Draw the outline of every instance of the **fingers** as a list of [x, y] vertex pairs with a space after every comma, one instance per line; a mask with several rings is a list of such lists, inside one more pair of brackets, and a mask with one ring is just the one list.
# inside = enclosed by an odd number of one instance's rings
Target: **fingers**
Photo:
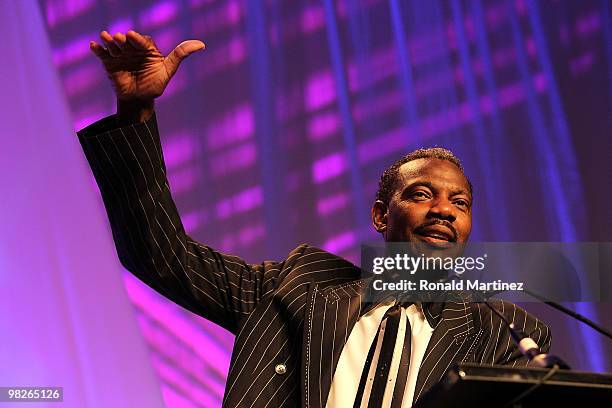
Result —
[[193, 53], [201, 50], [205, 48], [205, 44], [201, 41], [197, 40], [188, 40], [181, 43], [167, 56], [168, 68], [171, 76], [175, 73], [178, 68], [179, 64], [187, 57]]
[[152, 43], [150, 39], [142, 35], [135, 31], [131, 30], [126, 33], [127, 42], [135, 48], [142, 50], [146, 50]]
[[176, 53], [177, 57], [181, 60], [185, 58], [191, 54], [205, 48], [205, 44], [201, 41], [197, 40], [187, 40], [179, 44], [173, 51], [173, 53]]
[[[90, 43], [90, 47], [92, 50], [98, 57], [107, 56], [117, 57], [121, 55], [125, 52], [133, 51], [135, 48], [128, 40], [127, 36], [120, 32], [118, 32], [112, 36], [107, 31], [103, 31], [100, 33], [100, 37], [107, 48], [106, 49], [96, 43], [99, 46], [92, 46]], [[106, 54], [101, 54], [102, 50], [106, 51]]]
[[121, 50], [117, 44], [116, 45], [113, 38], [107, 31], [103, 31], [100, 33], [100, 37], [106, 46], [110, 55], [114, 57], [117, 57], [121, 55]]
[[90, 48], [91, 50], [98, 58], [103, 59], [108, 58], [110, 55], [108, 51], [108, 50], [98, 43], [94, 41], [90, 41]]
[[125, 35], [119, 32], [117, 32], [113, 37], [114, 42], [117, 46], [122, 52], [130, 50], [134, 48], [127, 42], [127, 39]]
[[[133, 30], [129, 30], [125, 35], [119, 32], [112, 36], [108, 31], [104, 30], [100, 34], [101, 39], [106, 48], [95, 42], [90, 43], [90, 47], [97, 56], [101, 58], [109, 55], [113, 57], [119, 57], [125, 52], [136, 50], [146, 50], [157, 49], [152, 39]], [[205, 48], [205, 44], [197, 40], [188, 40], [178, 45], [168, 57], [175, 70], [180, 62], [190, 54]]]

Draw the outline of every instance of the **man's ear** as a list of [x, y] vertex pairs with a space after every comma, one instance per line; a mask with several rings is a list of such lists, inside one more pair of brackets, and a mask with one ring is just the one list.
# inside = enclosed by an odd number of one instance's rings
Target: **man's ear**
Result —
[[387, 205], [380, 200], [376, 200], [371, 209], [372, 221], [373, 225], [377, 232], [385, 233], [387, 229], [388, 215], [388, 209]]

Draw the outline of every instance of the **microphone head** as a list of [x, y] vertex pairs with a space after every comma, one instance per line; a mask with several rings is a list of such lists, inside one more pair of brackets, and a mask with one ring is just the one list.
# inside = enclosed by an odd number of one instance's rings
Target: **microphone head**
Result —
[[551, 368], [556, 365], [563, 369], [570, 369], [570, 366], [564, 361], [560, 357], [553, 355], [541, 353], [535, 356], [529, 361], [528, 366], [532, 367], [547, 368]]
[[534, 358], [539, 355], [541, 355], [540, 352], [539, 347], [535, 341], [529, 337], [523, 334], [523, 336], [519, 335], [521, 337], [519, 341], [518, 346], [520, 350], [523, 355], [532, 356]]

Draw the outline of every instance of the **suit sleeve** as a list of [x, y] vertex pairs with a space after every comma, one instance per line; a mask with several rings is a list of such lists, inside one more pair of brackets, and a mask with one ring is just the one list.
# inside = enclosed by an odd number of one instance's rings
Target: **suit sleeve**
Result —
[[231, 332], [236, 333], [242, 321], [250, 314], [261, 299], [272, 290], [285, 264], [267, 261], [257, 265], [250, 265], [240, 258], [223, 254], [197, 242], [186, 234], [170, 192], [155, 116], [146, 122], [125, 127], [117, 127], [115, 117], [111, 116], [93, 124], [77, 133], [100, 190], [110, 223], [119, 259], [123, 266], [145, 283], [176, 303], [218, 324]]
[[[486, 364], [506, 365], [515, 366], [527, 366], [528, 360], [520, 351], [512, 339], [507, 328], [500, 318], [489, 310], [486, 306], [479, 304], [482, 318], [481, 324], [487, 334], [487, 340], [484, 345], [481, 363]], [[498, 302], [491, 302], [496, 309], [504, 315], [509, 322], [513, 323], [515, 327], [525, 333], [537, 343], [541, 351], [547, 353], [550, 349], [552, 337], [550, 327], [520, 307], [510, 302], [504, 301]]]

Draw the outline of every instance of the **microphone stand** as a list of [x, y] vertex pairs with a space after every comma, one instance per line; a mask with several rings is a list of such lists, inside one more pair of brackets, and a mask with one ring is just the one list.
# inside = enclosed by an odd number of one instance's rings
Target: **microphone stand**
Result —
[[524, 287], [523, 291], [532, 297], [562, 312], [583, 323], [587, 325], [601, 334], [612, 340], [612, 332], [609, 330], [599, 325], [588, 318], [571, 309], [568, 308], [559, 303], [555, 302]]
[[556, 367], [564, 369], [570, 369], [570, 366], [563, 360], [559, 357], [554, 355], [543, 353], [540, 349], [536, 342], [521, 330], [516, 329], [513, 323], [509, 322], [503, 314], [502, 314], [487, 301], [486, 300], [481, 303], [483, 303], [502, 320], [519, 350], [529, 361], [529, 365], [544, 368], [551, 368]]
[[[517, 345], [522, 354], [528, 358], [531, 364], [539, 367], [550, 368], [556, 365], [560, 368], [569, 369], [569, 365], [557, 356], [541, 353], [536, 343], [524, 333], [515, 329], [512, 323], [508, 322], [508, 320], [487, 301], [482, 302], [501, 318], [510, 332], [511, 336]], [[545, 297], [523, 286], [523, 292], [536, 299], [558, 310], [587, 325], [606, 337], [612, 340], [612, 332], [577, 312]], [[496, 294], [504, 292], [502, 291], [487, 292], [487, 299]]]
[[[529, 360], [528, 366], [543, 368], [549, 368], [548, 372], [536, 383], [504, 405], [504, 408], [514, 407], [546, 382], [560, 369], [570, 369], [569, 365], [559, 357], [554, 355], [543, 353], [540, 349], [536, 342], [521, 330], [516, 328], [511, 322], [488, 301], [490, 297], [506, 291], [500, 290], [485, 293], [486, 297], [482, 302], [494, 313], [499, 317], [508, 330], [513, 340], [522, 354]], [[612, 340], [612, 332], [589, 319], [579, 313], [526, 288], [523, 285], [523, 292], [536, 299], [554, 308], [587, 325], [606, 337]], [[462, 279], [462, 277], [455, 274], [442, 279], [438, 279], [438, 282], [446, 282], [452, 279], [453, 276]]]
[[[528, 358], [530, 365], [545, 368], [551, 368], [556, 366], [563, 369], [570, 369], [569, 365], [558, 356], [542, 353], [537, 343], [521, 330], [517, 330], [512, 323], [507, 320], [505, 316], [496, 309], [485, 299], [483, 303], [500, 318], [508, 330], [513, 340], [522, 354]], [[587, 325], [606, 337], [612, 340], [612, 332], [577, 312], [545, 297], [523, 286], [523, 292], [536, 299], [554, 308]], [[440, 282], [445, 282], [451, 280], [453, 276], [462, 279], [460, 275], [454, 274], [438, 280]], [[505, 291], [504, 290], [486, 292], [486, 299]]]

